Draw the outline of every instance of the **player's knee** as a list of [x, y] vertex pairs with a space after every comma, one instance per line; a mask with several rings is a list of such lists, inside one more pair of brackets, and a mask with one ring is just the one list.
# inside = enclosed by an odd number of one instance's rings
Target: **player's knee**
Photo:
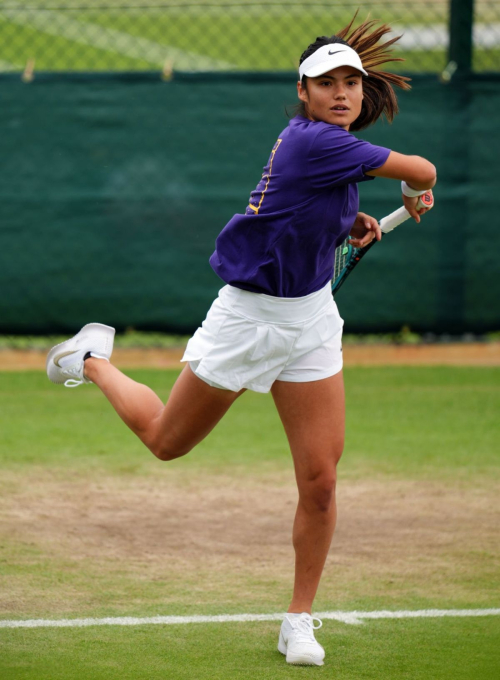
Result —
[[310, 511], [325, 513], [329, 513], [335, 501], [336, 481], [336, 471], [333, 469], [318, 474], [309, 480], [304, 486], [301, 495], [301, 500]]
[[190, 452], [192, 450], [192, 446], [181, 446], [172, 442], [163, 442], [150, 446], [150, 449], [157, 458], [162, 461], [170, 461], [183, 456]]
[[320, 483], [316, 487], [313, 501], [317, 511], [324, 513], [329, 513], [335, 501], [336, 477], [331, 478], [326, 478]]

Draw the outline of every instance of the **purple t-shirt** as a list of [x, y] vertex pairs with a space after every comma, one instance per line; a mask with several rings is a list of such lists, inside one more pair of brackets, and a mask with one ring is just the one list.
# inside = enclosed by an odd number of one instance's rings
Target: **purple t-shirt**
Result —
[[359, 203], [357, 183], [375, 178], [365, 173], [384, 165], [391, 150], [358, 139], [341, 127], [296, 116], [280, 135], [273, 148], [259, 184], [252, 193], [245, 214], [235, 214], [216, 239], [216, 249], [210, 259], [210, 264], [219, 277], [228, 284], [248, 291], [280, 297], [301, 297], [319, 290], [332, 278], [335, 247], [346, 238], [356, 218]]

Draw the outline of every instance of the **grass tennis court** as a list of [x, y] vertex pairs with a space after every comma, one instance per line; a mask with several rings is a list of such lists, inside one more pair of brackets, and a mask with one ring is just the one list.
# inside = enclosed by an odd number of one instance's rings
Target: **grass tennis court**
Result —
[[[322, 667], [288, 667], [275, 649], [276, 625], [267, 623], [213, 624], [209, 627], [204, 625], [118, 629], [109, 628], [61, 631], [2, 631], [2, 636], [16, 651], [17, 663], [4, 668], [11, 680], [41, 679], [60, 680], [87, 678], [106, 680], [121, 678], [128, 680], [200, 679], [229, 678], [266, 680], [314, 677], [347, 679], [432, 680], [495, 680], [498, 676], [498, 637], [500, 632], [499, 617], [484, 619], [458, 619], [388, 622], [373, 622], [361, 628], [330, 622], [322, 637], [329, 663]], [[36, 656], [37, 666], [32, 662]]]
[[[0, 408], [3, 413], [0, 494], [2, 521], [0, 610], [2, 619], [234, 614], [281, 612], [287, 606], [292, 582], [293, 554], [290, 537], [296, 494], [288, 448], [270, 397], [246, 393], [207, 440], [188, 456], [166, 464], [157, 462], [124, 427], [96, 387], [69, 391], [50, 384], [41, 371], [0, 374]], [[340, 467], [338, 528], [317, 597], [315, 611], [498, 608], [498, 514], [499, 369], [438, 367], [346, 368], [348, 431], [346, 450]], [[0, 676], [11, 679], [110, 678], [277, 678], [314, 673], [347, 680], [363, 678], [492, 680], [498, 676], [499, 616], [480, 618], [413, 619], [369, 621], [357, 626], [326, 619], [318, 637], [327, 650], [327, 664], [321, 668], [289, 668], [275, 648], [279, 626], [274, 622], [40, 629], [0, 629]], [[176, 371], [140, 370], [128, 372], [166, 398]]]

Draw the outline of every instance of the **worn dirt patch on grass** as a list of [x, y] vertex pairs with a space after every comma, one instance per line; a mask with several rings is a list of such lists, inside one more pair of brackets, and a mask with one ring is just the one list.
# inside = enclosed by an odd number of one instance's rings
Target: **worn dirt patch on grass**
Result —
[[[117, 571], [144, 581], [175, 575], [178, 581], [201, 578], [207, 600], [234, 585], [235, 594], [250, 580], [284, 580], [290, 588], [293, 572], [291, 532], [297, 496], [291, 472], [244, 479], [218, 475], [185, 479], [177, 472], [169, 474], [163, 471], [155, 478], [128, 479], [109, 477], [93, 480], [55, 480], [44, 473], [24, 480], [0, 499], [3, 537], [10, 543], [35, 547], [50, 559], [68, 559], [75, 569], [91, 563], [94, 576], [112, 577]], [[365, 596], [369, 589], [401, 599], [405, 596], [474, 597], [474, 579], [490, 573], [499, 557], [498, 532], [500, 508], [493, 484], [481, 488], [444, 486], [439, 483], [378, 480], [360, 482], [346, 480], [339, 483], [339, 522], [321, 586], [342, 593], [336, 600]], [[23, 611], [32, 611], [40, 597], [38, 581], [15, 581], [0, 596], [0, 613], [21, 615]], [[52, 597], [51, 608], [57, 612], [58, 589]], [[61, 612], [67, 605], [61, 600]]]

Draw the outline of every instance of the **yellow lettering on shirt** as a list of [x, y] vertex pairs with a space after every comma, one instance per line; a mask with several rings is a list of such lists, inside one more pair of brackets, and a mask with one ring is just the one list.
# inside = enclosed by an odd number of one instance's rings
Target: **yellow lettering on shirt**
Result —
[[[255, 214], [258, 214], [262, 204], [266, 192], [268, 188], [272, 172], [272, 168], [275, 155], [283, 139], [279, 138], [273, 148], [272, 151], [269, 164], [269, 171], [267, 177], [266, 184], [262, 192], [261, 197], [259, 203], [257, 207], [250, 205], [249, 207], [254, 210]], [[264, 180], [265, 175], [263, 175]]]

